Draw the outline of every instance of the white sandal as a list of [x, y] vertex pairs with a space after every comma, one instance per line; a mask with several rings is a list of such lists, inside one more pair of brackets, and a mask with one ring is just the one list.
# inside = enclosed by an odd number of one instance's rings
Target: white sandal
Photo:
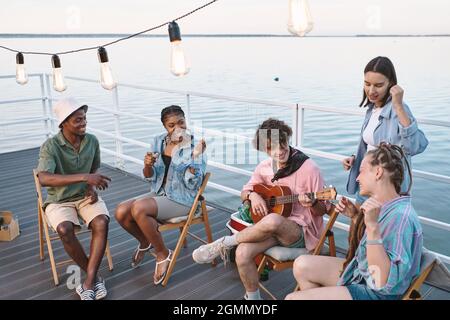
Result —
[[136, 268], [137, 267], [141, 264], [144, 259], [145, 255], [144, 255], [140, 261], [136, 262], [137, 257], [140, 252], [147, 252], [152, 248], [152, 244], [148, 244], [150, 245], [146, 248], [141, 249], [139, 243], [132, 258], [132, 260], [131, 264], [132, 268]]
[[[168, 262], [169, 262], [169, 265], [172, 259], [172, 257], [173, 251], [169, 249], [169, 252], [167, 257], [163, 260], [158, 262], [158, 261], [156, 262], [155, 273], [156, 273], [158, 266], [163, 263]], [[154, 279], [154, 284], [157, 285], [158, 285], [161, 283], [162, 283], [166, 276], [167, 272], [169, 266], [167, 268], [161, 276], [159, 280], [155, 281]]]

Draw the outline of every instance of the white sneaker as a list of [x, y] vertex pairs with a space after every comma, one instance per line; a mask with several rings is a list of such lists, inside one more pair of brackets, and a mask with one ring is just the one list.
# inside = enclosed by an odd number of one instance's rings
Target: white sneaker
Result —
[[225, 263], [229, 260], [229, 253], [232, 247], [226, 246], [223, 242], [225, 237], [223, 237], [211, 243], [203, 245], [193, 251], [192, 255], [194, 262], [201, 264], [206, 263], [210, 263], [216, 258], [220, 256]]
[[94, 286], [95, 300], [99, 300], [104, 299], [107, 295], [107, 291], [105, 285], [105, 281], [103, 278], [99, 277], [97, 282], [95, 282]]
[[86, 289], [84, 289], [82, 284], [81, 284], [76, 288], [76, 292], [79, 296], [81, 301], [82, 300], [95, 300], [95, 294], [94, 290]]

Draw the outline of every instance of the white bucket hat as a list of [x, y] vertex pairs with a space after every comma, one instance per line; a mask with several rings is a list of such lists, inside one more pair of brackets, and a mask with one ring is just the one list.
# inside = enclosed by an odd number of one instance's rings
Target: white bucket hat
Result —
[[70, 98], [65, 98], [60, 100], [56, 102], [53, 108], [54, 113], [56, 114], [58, 125], [58, 127], [74, 112], [82, 107], [85, 107], [86, 112], [88, 107], [88, 105], [79, 103], [75, 98], [69, 97]]

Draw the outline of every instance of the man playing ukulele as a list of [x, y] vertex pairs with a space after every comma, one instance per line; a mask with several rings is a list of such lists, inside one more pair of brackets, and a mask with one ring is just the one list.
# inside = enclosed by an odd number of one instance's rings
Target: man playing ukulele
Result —
[[[323, 216], [327, 211], [327, 205], [321, 201], [311, 200], [305, 193], [319, 191], [324, 185], [324, 181], [317, 165], [303, 153], [289, 145], [289, 140], [292, 135], [292, 129], [282, 121], [270, 118], [258, 127], [253, 142], [255, 148], [268, 154], [269, 158], [261, 162], [256, 168], [249, 181], [243, 188], [241, 195], [242, 201], [250, 201], [253, 212], [262, 217], [260, 221], [236, 234], [220, 238], [214, 242], [206, 245], [202, 245], [193, 252], [193, 259], [198, 263], [209, 263], [219, 256], [224, 260], [228, 259], [229, 250], [236, 246], [236, 262], [241, 280], [246, 290], [245, 299], [252, 300], [261, 298], [258, 286], [259, 277], [254, 259], [259, 254], [276, 245], [294, 248], [306, 248], [309, 252], [315, 249], [323, 229]], [[269, 211], [267, 202], [257, 193], [253, 191], [253, 186], [263, 184], [270, 186], [280, 185], [289, 187], [293, 194], [299, 194], [298, 200], [293, 203], [291, 214], [287, 217]]]

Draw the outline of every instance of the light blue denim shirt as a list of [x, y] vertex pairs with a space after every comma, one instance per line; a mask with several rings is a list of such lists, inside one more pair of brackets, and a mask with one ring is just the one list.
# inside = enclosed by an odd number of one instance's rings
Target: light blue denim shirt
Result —
[[[186, 145], [178, 149], [172, 156], [171, 162], [168, 171], [165, 186], [163, 186], [163, 182], [165, 170], [165, 165], [162, 159], [162, 155], [166, 145], [166, 140], [167, 132], [154, 137], [151, 146], [150, 151], [156, 153], [160, 153], [153, 167], [153, 175], [147, 179], [151, 184], [151, 191], [161, 195], [165, 195], [170, 199], [183, 205], [191, 206], [198, 191], [202, 183], [206, 170], [207, 161], [206, 152], [192, 160], [192, 153], [194, 146], [194, 139]], [[188, 170], [189, 166], [195, 169], [195, 175]]]
[[[379, 117], [379, 123], [374, 131], [374, 144], [378, 146], [381, 142], [385, 142], [403, 147], [408, 162], [411, 164], [411, 156], [422, 153], [428, 145], [428, 141], [423, 132], [418, 127], [417, 122], [406, 103], [403, 103], [404, 108], [409, 117], [411, 122], [408, 127], [403, 127], [400, 123], [397, 115], [393, 108], [391, 99], [390, 97], [384, 106]], [[369, 104], [360, 134], [360, 140], [359, 145], [354, 163], [350, 171], [347, 183], [347, 190], [349, 194], [355, 194], [358, 190], [358, 184], [356, 180], [359, 173], [361, 163], [367, 151], [367, 145], [362, 138], [363, 132], [367, 125], [371, 117], [374, 105]], [[406, 191], [409, 184], [409, 177], [406, 170], [404, 179], [401, 190], [402, 192]]]
[[338, 285], [363, 284], [383, 295], [403, 295], [406, 291], [415, 277], [420, 273], [420, 262], [423, 246], [423, 232], [417, 215], [411, 203], [411, 197], [407, 196], [402, 196], [392, 200], [382, 206], [378, 221], [384, 248], [390, 260], [390, 268], [387, 282], [383, 287], [377, 288], [375, 284], [374, 279], [369, 271], [367, 255], [367, 234], [364, 234], [356, 251], [355, 256], [349, 263], [338, 281]]

